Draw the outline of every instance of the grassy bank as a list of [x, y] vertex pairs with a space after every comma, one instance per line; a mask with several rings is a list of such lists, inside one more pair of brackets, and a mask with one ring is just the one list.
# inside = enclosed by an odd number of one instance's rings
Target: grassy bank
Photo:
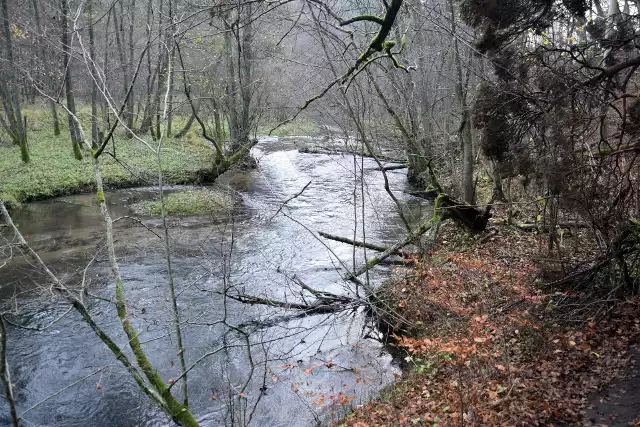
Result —
[[[27, 164], [21, 163], [19, 148], [4, 141], [0, 146], [0, 198], [5, 200], [11, 205], [17, 205], [23, 202], [88, 191], [94, 187], [89, 154], [85, 153], [84, 159], [79, 161], [74, 158], [68, 131], [64, 127], [60, 136], [54, 136], [51, 128], [46, 121], [40, 122], [32, 120], [29, 129], [29, 142], [31, 161]], [[157, 179], [157, 171], [155, 155], [141, 143], [119, 135], [116, 139], [115, 150], [115, 157], [105, 154], [101, 156], [104, 184], [109, 188], [127, 187], [141, 185], [153, 185]], [[180, 140], [167, 138], [163, 146], [162, 158], [166, 184], [175, 184], [196, 182], [206, 175], [214, 161], [214, 152], [200, 138], [186, 137]], [[114, 146], [110, 144], [106, 151], [114, 154]]]
[[[207, 215], [218, 216], [223, 215], [228, 216], [233, 208], [234, 200], [231, 194], [226, 193], [219, 189], [207, 188], [202, 189], [193, 189], [169, 193], [165, 197], [165, 207], [167, 215], [173, 216], [188, 215]], [[162, 211], [161, 202], [158, 200], [147, 200], [134, 205], [134, 211], [141, 215], [160, 216]]]
[[[74, 158], [65, 114], [62, 110], [58, 111], [62, 134], [54, 137], [52, 120], [49, 111], [42, 106], [24, 106], [23, 111], [28, 120], [28, 137], [31, 161], [28, 165], [21, 162], [19, 147], [9, 143], [9, 138], [0, 131], [0, 198], [6, 201], [11, 208], [26, 202], [88, 191], [94, 188], [89, 153], [85, 152], [85, 158], [79, 161]], [[105, 154], [101, 157], [104, 184], [108, 188], [118, 188], [155, 184], [157, 171], [155, 155], [140, 142], [127, 138], [120, 128], [116, 133], [115, 151], [111, 143], [106, 151], [116, 156]], [[206, 178], [214, 159], [214, 153], [201, 137], [199, 127], [195, 123], [182, 139], [167, 138], [163, 145], [163, 168], [165, 175], [165, 184], [182, 184], [198, 182]], [[274, 132], [274, 136], [305, 135], [315, 135], [321, 132], [321, 128], [309, 120], [299, 119], [280, 128]], [[90, 108], [83, 104], [77, 111], [86, 131], [90, 129]], [[173, 121], [173, 134], [180, 132], [189, 117], [176, 115]], [[258, 129], [258, 134], [265, 134], [274, 126], [264, 122]]]

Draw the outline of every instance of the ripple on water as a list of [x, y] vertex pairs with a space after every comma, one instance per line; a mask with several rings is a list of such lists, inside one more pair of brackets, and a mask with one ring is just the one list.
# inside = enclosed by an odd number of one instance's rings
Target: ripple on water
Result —
[[[324, 419], [340, 406], [328, 396], [356, 396], [355, 404], [366, 399], [394, 378], [391, 357], [376, 343], [361, 336], [366, 320], [361, 312], [292, 318], [283, 310], [227, 302], [227, 321], [251, 331], [252, 355], [248, 354], [243, 336], [230, 331], [218, 323], [226, 307], [220, 296], [226, 285], [256, 295], [292, 299], [299, 298], [300, 291], [292, 282], [293, 274], [316, 288], [334, 292], [345, 292], [348, 285], [341, 280], [340, 267], [328, 248], [349, 266], [353, 263], [352, 247], [333, 241], [321, 242], [309, 232], [323, 231], [346, 236], [360, 235], [363, 218], [361, 192], [364, 188], [364, 221], [367, 225], [367, 240], [384, 243], [393, 242], [403, 231], [393, 204], [384, 190], [384, 182], [372, 159], [357, 159], [357, 170], [364, 170], [364, 181], [354, 174], [353, 156], [301, 154], [296, 146], [309, 143], [308, 139], [263, 139], [254, 150], [260, 166], [250, 172], [225, 174], [218, 183], [234, 190], [241, 197], [242, 207], [233, 224], [223, 221], [211, 222], [205, 217], [187, 219], [188, 227], [172, 227], [173, 262], [187, 350], [187, 363], [226, 344], [229, 348], [205, 359], [189, 376], [190, 404], [203, 426], [221, 426], [231, 410], [239, 411], [246, 403], [249, 409], [261, 397], [253, 418], [255, 426], [315, 426], [314, 412]], [[10, 328], [9, 352], [19, 411], [27, 409], [69, 385], [68, 389], [29, 411], [24, 418], [34, 425], [97, 426], [168, 426], [168, 419], [140, 392], [135, 383], [74, 311], [43, 332]], [[118, 222], [116, 237], [130, 313], [152, 361], [165, 379], [179, 376], [175, 342], [170, 338], [171, 318], [163, 251], [160, 241], [143, 228]], [[73, 286], [79, 282], [85, 264], [103, 244], [98, 212], [92, 195], [82, 195], [29, 204], [16, 218], [28, 238], [47, 253], [46, 261]], [[42, 327], [61, 315], [67, 306], [52, 303], [50, 294], [34, 291], [31, 296], [18, 298], [23, 315], [15, 320]], [[13, 284], [2, 292], [8, 301], [17, 290], [34, 289], [34, 283], [45, 283], [27, 264], [15, 269], [0, 271], [0, 282]], [[153, 188], [112, 191], [106, 197], [115, 216], [130, 215], [128, 205], [154, 196]], [[91, 300], [90, 309], [102, 327], [124, 347], [126, 340], [116, 319], [113, 305], [105, 301]], [[113, 298], [113, 286], [102, 254], [87, 273], [90, 294]], [[407, 184], [403, 173], [389, 173], [390, 186], [416, 221], [424, 207], [401, 193]], [[161, 224], [156, 218], [144, 219], [147, 226], [158, 231]], [[267, 375], [262, 364], [248, 380], [251, 363], [266, 362]], [[282, 203], [300, 192], [310, 182], [305, 191], [282, 207]], [[239, 390], [249, 381], [243, 398], [238, 398]], [[357, 250], [356, 263], [363, 261], [363, 251]], [[388, 274], [383, 268], [371, 277], [375, 278]], [[6, 408], [1, 408], [0, 421], [6, 420]], [[280, 209], [293, 219], [275, 214]], [[359, 225], [354, 227], [354, 207]]]

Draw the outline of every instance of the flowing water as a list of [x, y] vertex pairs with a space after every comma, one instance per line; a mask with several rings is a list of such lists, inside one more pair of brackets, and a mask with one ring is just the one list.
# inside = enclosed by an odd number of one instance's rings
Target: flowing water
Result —
[[[255, 426], [310, 426], [329, 422], [347, 407], [371, 398], [398, 373], [388, 352], [376, 341], [367, 337], [369, 322], [360, 308], [332, 315], [294, 316], [295, 312], [257, 305], [249, 305], [222, 298], [223, 290], [299, 302], [301, 290], [292, 280], [294, 275], [313, 288], [336, 293], [354, 292], [353, 284], [344, 282], [338, 256], [350, 269], [364, 261], [365, 254], [339, 242], [321, 241], [312, 234], [321, 231], [352, 237], [355, 229], [360, 240], [364, 220], [367, 241], [391, 244], [405, 232], [392, 201], [385, 192], [383, 178], [372, 159], [357, 159], [355, 166], [353, 156], [301, 154], [296, 149], [302, 139], [263, 138], [252, 152], [260, 167], [247, 172], [228, 172], [216, 185], [232, 190], [240, 201], [232, 214], [170, 219], [173, 264], [185, 340], [187, 366], [201, 359], [189, 374], [189, 405], [203, 426], [241, 425], [248, 420]], [[46, 287], [46, 280], [28, 261], [18, 258], [0, 270], [0, 297], [17, 314], [9, 316], [11, 321], [40, 331], [8, 326], [8, 356], [15, 388], [17, 406], [26, 426], [161, 426], [173, 424], [141, 391], [90, 328]], [[16, 213], [14, 219], [27, 239], [69, 287], [78, 288], [84, 277], [87, 304], [100, 325], [125, 349], [127, 345], [111, 301], [114, 289], [103, 245], [102, 227], [94, 195], [79, 195], [32, 203]], [[141, 218], [143, 225], [128, 218], [133, 203], [158, 196], [152, 187], [108, 192], [107, 200], [114, 218], [123, 217], [115, 226], [116, 244], [130, 313], [149, 357], [165, 379], [178, 377], [180, 371], [172, 325], [164, 249], [161, 240], [151, 232], [162, 235], [159, 218]], [[404, 170], [388, 172], [391, 187], [414, 220], [418, 220], [425, 206], [401, 193], [407, 185]], [[368, 278], [374, 285], [390, 274], [388, 268], [374, 269]], [[7, 406], [1, 403], [0, 423], [9, 424]], [[364, 170], [364, 181], [353, 169]]]

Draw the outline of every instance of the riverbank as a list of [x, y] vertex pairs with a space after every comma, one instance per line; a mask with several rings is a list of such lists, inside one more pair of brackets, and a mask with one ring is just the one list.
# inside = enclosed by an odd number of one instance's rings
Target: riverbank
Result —
[[[574, 264], [576, 259], [587, 259], [592, 243], [587, 234], [564, 238], [559, 252], [545, 257], [548, 235], [525, 232], [507, 226], [494, 226], [489, 236], [470, 237], [448, 223], [440, 235], [436, 251], [415, 270], [399, 270], [396, 279], [385, 283], [381, 289], [380, 296], [401, 315], [392, 320], [390, 338], [401, 355], [405, 373], [397, 383], [385, 390], [378, 399], [355, 409], [339, 426], [526, 425], [589, 425], [586, 408], [601, 405], [592, 395], [622, 373], [629, 363], [628, 348], [640, 339], [640, 300], [621, 298], [596, 279], [586, 287], [577, 283], [553, 286], [544, 285], [563, 275], [562, 269]], [[627, 413], [623, 423], [638, 421], [637, 414]], [[618, 422], [623, 422], [624, 414], [619, 416]]]
[[[14, 208], [25, 202], [65, 195], [77, 194], [93, 190], [95, 186], [93, 181], [91, 161], [88, 152], [81, 161], [74, 158], [68, 133], [63, 131], [62, 135], [55, 137], [50, 130], [30, 130], [29, 142], [31, 158], [30, 163], [26, 164], [21, 162], [19, 147], [5, 143], [0, 145], [0, 197]], [[105, 186], [111, 189], [137, 186], [154, 185], [157, 181], [157, 166], [155, 154], [141, 143], [132, 139], [118, 138], [115, 145], [109, 144], [101, 158], [101, 167]], [[162, 158], [165, 184], [169, 185], [193, 183], [206, 181], [214, 161], [215, 152], [200, 139], [188, 138], [181, 139], [167, 138], [163, 144]]]

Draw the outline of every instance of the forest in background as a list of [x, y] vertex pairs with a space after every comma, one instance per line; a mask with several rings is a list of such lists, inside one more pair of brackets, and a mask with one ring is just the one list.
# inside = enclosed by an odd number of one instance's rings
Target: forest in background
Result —
[[[560, 392], [551, 401], [520, 394], [550, 386], [528, 371], [532, 349], [504, 349], [514, 332], [531, 323], [533, 338], [519, 344], [549, 350], [542, 343], [566, 343], [547, 371], [562, 363], [569, 350], [579, 352], [564, 379], [605, 359], [620, 368], [626, 348], [606, 359], [597, 347], [607, 348], [612, 316], [624, 325], [629, 344], [638, 336], [637, 295], [640, 290], [640, 77], [640, 2], [633, 0], [510, 0], [252, 1], [200, 3], [183, 0], [0, 0], [2, 49], [0, 65], [0, 198], [10, 238], [4, 253], [21, 252], [36, 260], [61, 298], [75, 308], [153, 401], [180, 425], [197, 425], [187, 400], [187, 363], [181, 357], [182, 398], [177, 398], [149, 360], [130, 320], [114, 242], [113, 222], [103, 193], [106, 188], [158, 185], [175, 334], [181, 355], [181, 322], [174, 288], [163, 185], [213, 181], [230, 169], [257, 167], [249, 154], [260, 135], [320, 134], [334, 144], [314, 152], [366, 156], [375, 159], [407, 234], [395, 246], [372, 249], [382, 254], [343, 274], [353, 292], [341, 296], [298, 283], [314, 300], [297, 302], [234, 293], [235, 300], [310, 313], [335, 312], [356, 304], [374, 311], [388, 335], [431, 381], [441, 365], [459, 377], [457, 385], [441, 385], [443, 404], [394, 421], [439, 422], [445, 419], [455, 424], [514, 423], [526, 415], [528, 422], [577, 421], [587, 392], [601, 385], [577, 387], [582, 395]], [[12, 223], [9, 213], [28, 201], [94, 190], [102, 213], [106, 245], [115, 287], [115, 305], [131, 350], [120, 348], [96, 323], [81, 294], [49, 270]], [[433, 216], [413, 225], [387, 183], [389, 150], [417, 189], [410, 194], [433, 203]], [[396, 281], [387, 281], [378, 291], [369, 283], [368, 270], [417, 241]], [[439, 324], [444, 311], [467, 319], [456, 326]], [[484, 316], [496, 312], [496, 297], [501, 301], [500, 315], [513, 316], [503, 324]], [[3, 355], [3, 378], [9, 403], [12, 387]], [[477, 358], [492, 367], [478, 378]], [[434, 336], [415, 323], [440, 325]], [[366, 247], [364, 228], [359, 243], [354, 234], [347, 243]], [[408, 393], [421, 393], [424, 375]], [[491, 289], [477, 278], [491, 276]], [[478, 350], [487, 342], [501, 347]]]

